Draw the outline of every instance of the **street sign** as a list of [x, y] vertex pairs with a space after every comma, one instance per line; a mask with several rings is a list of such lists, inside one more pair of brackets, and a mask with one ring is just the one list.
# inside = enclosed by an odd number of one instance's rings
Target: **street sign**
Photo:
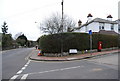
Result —
[[89, 35], [92, 35], [92, 30], [89, 30]]

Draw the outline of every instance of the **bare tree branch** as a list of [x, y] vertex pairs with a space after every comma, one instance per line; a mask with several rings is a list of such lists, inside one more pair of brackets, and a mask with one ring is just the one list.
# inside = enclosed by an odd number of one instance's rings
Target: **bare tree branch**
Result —
[[[61, 14], [60, 16], [57, 12], [57, 14], [53, 14], [53, 15], [49, 17], [51, 18], [47, 18], [43, 23], [40, 28], [41, 28], [41, 30], [45, 33], [53, 34], [57, 33], [61, 33], [62, 31], [62, 24], [61, 20], [62, 22], [61, 18]], [[63, 22], [63, 32], [72, 32], [74, 29], [75, 23], [72, 18], [71, 18], [66, 15], [64, 15]]]

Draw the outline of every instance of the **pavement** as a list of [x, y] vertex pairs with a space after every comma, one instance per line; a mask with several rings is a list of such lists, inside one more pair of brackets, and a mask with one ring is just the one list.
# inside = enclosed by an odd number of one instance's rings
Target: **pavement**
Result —
[[38, 56], [38, 52], [40, 51], [34, 49], [30, 55], [27, 57], [31, 60], [40, 61], [69, 61], [78, 60], [90, 58], [97, 56], [106, 55], [106, 54], [110, 54], [118, 52], [120, 52], [120, 49], [117, 49], [108, 51], [104, 51], [91, 53], [78, 54], [68, 55], [70, 56], [56, 57], [52, 57], [42, 56]]

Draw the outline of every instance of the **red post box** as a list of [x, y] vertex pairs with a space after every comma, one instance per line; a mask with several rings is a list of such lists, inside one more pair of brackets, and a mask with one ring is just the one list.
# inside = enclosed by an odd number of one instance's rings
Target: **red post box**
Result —
[[101, 52], [102, 46], [102, 42], [100, 40], [98, 43], [98, 52]]

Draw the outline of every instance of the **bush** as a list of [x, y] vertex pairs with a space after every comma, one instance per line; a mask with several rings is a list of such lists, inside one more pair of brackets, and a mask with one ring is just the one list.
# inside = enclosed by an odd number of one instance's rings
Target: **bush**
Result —
[[[48, 53], [60, 53], [61, 51], [61, 45], [63, 46], [63, 50], [64, 52], [68, 52], [70, 48], [71, 49], [77, 49], [78, 51], [85, 50], [89, 50], [90, 48], [90, 38], [89, 40], [90, 36], [86, 33], [62, 33], [60, 34], [55, 34], [49, 35], [45, 35], [40, 38], [39, 37], [39, 42], [40, 50], [41, 48], [43, 52]], [[92, 38], [93, 44], [92, 42], [93, 49], [97, 49], [97, 45], [98, 41], [102, 41], [103, 47], [104, 48], [114, 47], [118, 46], [118, 36], [116, 35], [110, 35], [96, 34], [92, 34]]]

